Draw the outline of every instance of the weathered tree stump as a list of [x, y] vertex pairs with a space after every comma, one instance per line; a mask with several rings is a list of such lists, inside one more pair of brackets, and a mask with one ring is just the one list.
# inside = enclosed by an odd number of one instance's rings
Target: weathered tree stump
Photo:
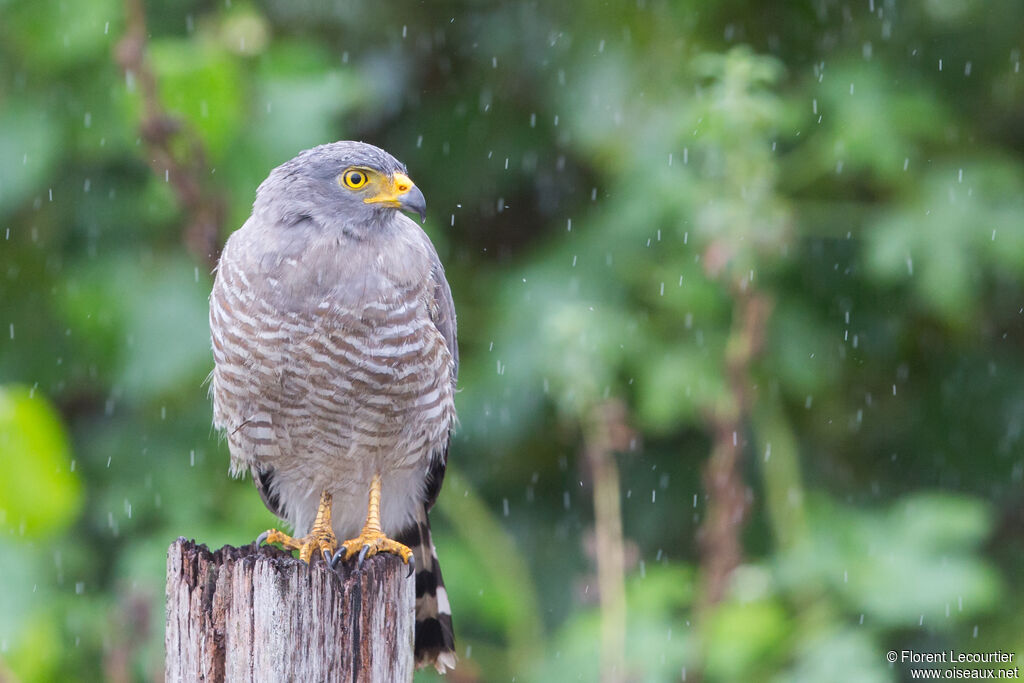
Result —
[[181, 537], [169, 547], [167, 568], [166, 681], [412, 681], [413, 669], [414, 586], [403, 563], [392, 555], [369, 558], [358, 572], [349, 562], [332, 571], [321, 561], [311, 567], [274, 547], [226, 547], [214, 552]]

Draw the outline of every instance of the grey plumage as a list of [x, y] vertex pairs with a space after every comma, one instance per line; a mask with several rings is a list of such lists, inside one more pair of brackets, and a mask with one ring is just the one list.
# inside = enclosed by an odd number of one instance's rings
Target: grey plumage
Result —
[[417, 566], [417, 618], [424, 631], [437, 629], [440, 640], [417, 641], [417, 664], [434, 664], [440, 670], [454, 665], [450, 611], [430, 537], [428, 515], [443, 478], [450, 433], [455, 420], [454, 397], [458, 365], [455, 310], [442, 265], [427, 235], [395, 206], [366, 202], [367, 195], [343, 186], [338, 175], [351, 166], [373, 169], [386, 177], [405, 173], [405, 167], [385, 151], [363, 143], [339, 142], [310, 149], [271, 172], [259, 188], [251, 217], [228, 241], [221, 256], [209, 304], [215, 364], [212, 380], [215, 425], [227, 433], [233, 475], [250, 474], [266, 505], [302, 534], [310, 530], [322, 489], [334, 494], [333, 529], [339, 540], [356, 536], [365, 518], [368, 488], [375, 472], [382, 476], [381, 528], [389, 537], [411, 538]]

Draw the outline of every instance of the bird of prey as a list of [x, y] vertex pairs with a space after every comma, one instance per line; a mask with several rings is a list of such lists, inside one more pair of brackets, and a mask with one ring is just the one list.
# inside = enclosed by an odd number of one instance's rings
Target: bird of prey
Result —
[[436, 250], [420, 226], [402, 212], [413, 211], [425, 220], [425, 200], [400, 161], [373, 145], [345, 140], [312, 148], [273, 170], [258, 189], [251, 217], [230, 237], [220, 257], [210, 301], [210, 320], [215, 367], [211, 383], [215, 426], [226, 431], [233, 475], [250, 475], [267, 508], [294, 527], [295, 538], [271, 528], [260, 539], [296, 550], [307, 564], [320, 555], [333, 565], [358, 555], [358, 562], [381, 551], [398, 555], [416, 571], [415, 663], [443, 672], [456, 664], [450, 609], [430, 531], [428, 513], [440, 492], [455, 415], [454, 398], [458, 366], [455, 312], [451, 292]]

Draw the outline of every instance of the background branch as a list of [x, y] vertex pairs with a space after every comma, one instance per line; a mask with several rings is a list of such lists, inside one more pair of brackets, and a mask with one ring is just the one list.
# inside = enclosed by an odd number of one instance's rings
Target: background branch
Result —
[[742, 553], [741, 532], [749, 505], [749, 493], [742, 476], [741, 463], [745, 429], [752, 401], [753, 382], [751, 378], [751, 366], [763, 345], [765, 328], [772, 306], [769, 298], [756, 290], [747, 278], [741, 278], [730, 289], [733, 302], [733, 323], [726, 345], [726, 372], [728, 400], [708, 418], [713, 434], [712, 453], [706, 465], [703, 478], [708, 497], [707, 515], [699, 533], [702, 554], [703, 586], [698, 605], [699, 612], [705, 613], [724, 596], [730, 574], [741, 561]]
[[601, 615], [601, 680], [605, 683], [612, 683], [626, 680], [625, 658], [626, 612], [625, 585], [625, 557], [622, 524], [620, 478], [613, 451], [625, 451], [633, 437], [633, 431], [628, 425], [625, 405], [617, 401], [609, 401], [597, 406], [592, 410], [585, 436], [584, 451], [594, 481], [595, 547]]
[[[124, 71], [130, 88], [136, 83], [141, 97], [142, 111], [139, 129], [146, 151], [146, 161], [155, 174], [169, 182], [186, 217], [183, 241], [194, 258], [207, 266], [211, 272], [216, 265], [220, 247], [220, 231], [226, 215], [226, 200], [221, 194], [209, 190], [210, 182], [204, 182], [210, 175], [202, 142], [182, 121], [166, 112], [160, 101], [157, 79], [146, 57], [147, 35], [146, 15], [142, 0], [125, 0], [126, 32], [116, 48], [116, 60]], [[181, 140], [178, 146], [186, 149], [186, 153], [175, 153], [175, 139]]]

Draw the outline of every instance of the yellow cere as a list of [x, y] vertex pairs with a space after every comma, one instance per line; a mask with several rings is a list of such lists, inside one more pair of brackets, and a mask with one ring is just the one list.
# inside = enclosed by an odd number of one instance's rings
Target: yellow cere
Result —
[[382, 203], [395, 206], [399, 206], [399, 197], [409, 192], [414, 186], [413, 181], [404, 173], [396, 172], [389, 178], [383, 178], [377, 195], [363, 199], [365, 203]]

